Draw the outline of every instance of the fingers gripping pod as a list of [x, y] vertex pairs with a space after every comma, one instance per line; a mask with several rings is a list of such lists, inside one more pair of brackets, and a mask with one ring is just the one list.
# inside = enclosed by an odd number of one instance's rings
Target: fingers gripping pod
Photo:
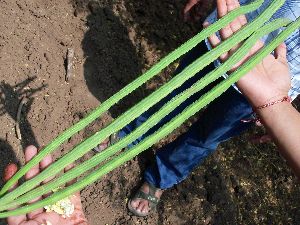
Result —
[[33, 167], [39, 163], [45, 156], [51, 153], [57, 149], [62, 143], [81, 130], [108, 110], [126, 96], [163, 70], [165, 68], [171, 63], [187, 52], [193, 48], [199, 43], [228, 24], [232, 21], [237, 17], [255, 10], [261, 6], [264, 1], [262, 0], [257, 0], [252, 3], [248, 5], [242, 6], [238, 9], [234, 10], [224, 17], [219, 20], [211, 26], [205, 29], [185, 43], [165, 57], [161, 60], [145, 73], [140, 76], [134, 81], [123, 88], [118, 92], [104, 102], [98, 107], [94, 110], [86, 117], [75, 124], [53, 140], [52, 142], [43, 149], [28, 163], [17, 172], [3, 187], [0, 192], [0, 196], [7, 192], [21, 177]]
[[160, 139], [166, 136], [183, 123], [187, 119], [196, 113], [232, 86], [231, 85], [239, 80], [242, 76], [246, 74], [252, 69], [268, 55], [294, 31], [300, 27], [300, 19], [298, 19], [292, 23], [271, 42], [257, 53], [256, 55], [252, 57], [244, 64], [227, 78], [211, 90], [205, 94], [193, 104], [188, 107], [179, 115], [174, 118], [157, 131], [129, 150], [112, 159], [112, 160], [100, 168], [86, 176], [72, 185], [51, 195], [51, 196], [34, 204], [25, 206], [16, 210], [0, 213], [0, 218], [27, 213], [45, 205], [51, 204], [76, 192], [84, 188], [86, 185], [96, 181], [104, 175], [131, 159], [155, 143]]
[[264, 24], [271, 16], [271, 12], [276, 11], [280, 2], [284, 0], [275, 0], [276, 4], [272, 3], [259, 17], [244, 27], [237, 33], [211, 51], [205, 54], [190, 65], [180, 73], [175, 76], [174, 78], [137, 104], [120, 116], [110, 124], [78, 145], [71, 151], [59, 159], [58, 160], [32, 179], [26, 182], [12, 192], [3, 197], [0, 202], [5, 202], [11, 197], [15, 198], [25, 193], [50, 176], [53, 176], [62, 170], [67, 165], [73, 162], [85, 154], [91, 149], [92, 149], [112, 134], [123, 128], [125, 126], [150, 108], [174, 90], [182, 85], [186, 81], [206, 66], [215, 60], [221, 55], [229, 50], [238, 43], [244, 40], [252, 34], [256, 29]]
[[[110, 171], [109, 169], [113, 169], [120, 165], [126, 161], [131, 159], [132, 154], [137, 154], [142, 151], [148, 148], [153, 144], [159, 140], [161, 136], [157, 135], [158, 134], [163, 134], [159, 132], [161, 131], [161, 129], [165, 128], [165, 126], [158, 131], [154, 134], [145, 139], [145, 140], [138, 145], [126, 152], [114, 158], [108, 163], [107, 163], [102, 167], [96, 171], [92, 173], [91, 173], [73, 185], [50, 196], [50, 197], [32, 205], [23, 207], [14, 211], [13, 212], [16, 213], [22, 213], [26, 210], [33, 210], [34, 207], [41, 207], [41, 204], [52, 204], [48, 202], [53, 202], [57, 201], [59, 197], [65, 196], [67, 192], [68, 193], [70, 194], [75, 190], [79, 190], [85, 186], [81, 186], [83, 185], [87, 185], [90, 183], [96, 181], [93, 179], [97, 179], [99, 178], [103, 175]], [[247, 27], [250, 30], [251, 27], [253, 31], [254, 30], [258, 28], [250, 25], [256, 24], [254, 25], [258, 25], [262, 26], [263, 22], [258, 20], [259, 18], [267, 20], [269, 15], [266, 14], [272, 12], [271, 10], [273, 10], [280, 6], [276, 6], [271, 4], [261, 15], [263, 17], [260, 17], [255, 20], [250, 24], [244, 28], [238, 33], [210, 52], [211, 53], [212, 51], [212, 58], [218, 57], [223, 53], [219, 54], [219, 53], [223, 51], [227, 51], [237, 44], [232, 40], [238, 40], [240, 41], [244, 39], [240, 33], [244, 34], [245, 36], [247, 33], [247, 37], [253, 33], [254, 32], [247, 31]], [[170, 122], [173, 126], [168, 127], [167, 131], [163, 131], [166, 132], [170, 132], [175, 129], [181, 124], [173, 123], [174, 120], [178, 122], [179, 121], [185, 120], [183, 115], [185, 115], [186, 111], [192, 107], [197, 103], [202, 107], [206, 105], [215, 98], [220, 95], [223, 91], [222, 89], [214, 88], [214, 89], [203, 96], [200, 100], [204, 98], [207, 101], [202, 102], [203, 106], [198, 101], [186, 109], [183, 113], [176, 117]], [[279, 39], [281, 39], [281, 43], [287, 36], [282, 40], [282, 34], [288, 35], [297, 28], [299, 27], [299, 20], [297, 20], [297, 21], [293, 23], [272, 42], [266, 47], [258, 55], [254, 57], [255, 59], [261, 57], [260, 54], [263, 55], [266, 48], [269, 49], [271, 48], [268, 46], [274, 46], [275, 41]], [[19, 186], [27, 188], [26, 192], [19, 189], [21, 188], [17, 188], [15, 193], [18, 197], [19, 196], [25, 193], [35, 187], [38, 181], [40, 179], [44, 177], [42, 176], [50, 177], [49, 173], [44, 173], [44, 175], [41, 172], [41, 176], [33, 182], [28, 181], [26, 182], [28, 186], [25, 185]], [[189, 89], [190, 93], [184, 92], [186, 94], [180, 94], [180, 97], [176, 96], [175, 100], [172, 99], [170, 103], [172, 103], [175, 101], [179, 101], [177, 102], [183, 101], [190, 96], [190, 94], [196, 92], [201, 85], [196, 88], [195, 87], [196, 84], [199, 85], [197, 81], [197, 83], [191, 87], [194, 89]], [[247, 71], [247, 68], [245, 69], [245, 65], [249, 67], [254, 67], [253, 61], [252, 59], [247, 62], [252, 62], [252, 64], [247, 63], [242, 66], [237, 70], [239, 76], [246, 71]], [[109, 154], [101, 156], [106, 158], [97, 158], [98, 161], [103, 160], [112, 155], [113, 155], [117, 148], [118, 147], [111, 146], [108, 150]], [[2, 200], [7, 203], [11, 201], [16, 198], [12, 198], [13, 195], [8, 194], [1, 199], [0, 200], [0, 205], [4, 204]], [[256, 41], [258, 33], [256, 33], [250, 37], [245, 43], [242, 48], [245, 52], [248, 49], [245, 46], [251, 42], [249, 40], [255, 39], [253, 38], [256, 34]], [[233, 61], [241, 58], [234, 58], [236, 54], [234, 54], [230, 59], [229, 63], [224, 63], [224, 66], [225, 65], [230, 69], [231, 68], [230, 64], [236, 61]], [[226, 81], [234, 81], [233, 77], [236, 79], [239, 77], [237, 75], [233, 76], [235, 74], [236, 74], [236, 72], [231, 75], [229, 79], [225, 80]], [[287, 23], [287, 21], [281, 20], [283, 21], [277, 20], [279, 21], [275, 21], [278, 26], [281, 21], [281, 25], [283, 25]], [[173, 108], [171, 107], [173, 106], [164, 106], [163, 109], [167, 111]], [[134, 137], [134, 135], [130, 134], [131, 135], [128, 139], [126, 135], [124, 139], [128, 141], [132, 140], [129, 138], [135, 138]], [[80, 167], [81, 165], [79, 167], [82, 169], [87, 169], [89, 165], [90, 166], [93, 164], [90, 162], [87, 167]], [[5, 213], [0, 214], [0, 216], [4, 216], [12, 212], [5, 212]], [[275, 1], [272, 3], [280, 4], [284, 2], [277, 0], [279, 1]], [[221, 87], [227, 87], [229, 83], [226, 83], [222, 82], [223, 86]], [[152, 117], [148, 119], [152, 119], [150, 122], [154, 124], [156, 123], [154, 119]], [[76, 173], [78, 172], [79, 174], [82, 170], [74, 172], [73, 176], [76, 175], [81, 175]], [[207, 78], [207, 81], [212, 80], [217, 78]], [[228, 45], [230, 44], [231, 45], [228, 50], [226, 50], [227, 48], [228, 47], [224, 45]], [[197, 62], [201, 62], [201, 56], [195, 63]], [[71, 156], [68, 154], [73, 153], [73, 152], [79, 145], [71, 152], [66, 155]], [[124, 141], [119, 145], [123, 145], [127, 143]], [[208, 77], [213, 77], [212, 73], [210, 73]], [[202, 85], [208, 85], [204, 82], [202, 81]], [[236, 52], [237, 53], [241, 54], [241, 50]], [[213, 73], [217, 74], [216, 71], [219, 69], [216, 69]], [[67, 161], [63, 162], [65, 163], [62, 168], [65, 166]], [[35, 185], [30, 187], [33, 187], [29, 189], [30, 185], [32, 185], [35, 184]], [[143, 132], [146, 130], [141, 130], [138, 132]], [[187, 69], [193, 65], [192, 63]], [[182, 80], [178, 79], [177, 81], [179, 82]], [[114, 151], [110, 150], [114, 147]], [[64, 179], [68, 179], [68, 177], [64, 177]], [[262, 28], [267, 30], [267, 28], [266, 27]], [[225, 66], [221, 69], [225, 69], [226, 67]], [[189, 70], [184, 71], [189, 73]], [[63, 156], [60, 160], [64, 159], [64, 157]], [[220, 51], [218, 54], [215, 52]], [[242, 71], [240, 68], [244, 68]], [[212, 97], [210, 98], [206, 97], [208, 96]], [[232, 83], [228, 86], [231, 87], [230, 86]], [[80, 151], [83, 149], [79, 149]], [[58, 159], [58, 161], [56, 163], [60, 161]], [[217, 71], [220, 72], [221, 70]], [[58, 165], [55, 166], [59, 166], [59, 163]], [[23, 196], [19, 197], [22, 198]], [[267, 10], [270, 9], [270, 11]], [[157, 112], [158, 113], [161, 111]], [[170, 123], [166, 124], [167, 125]], [[152, 136], [155, 135], [157, 136]], [[85, 146], [80, 146], [83, 147]], [[104, 153], [107, 151], [103, 152]], [[50, 172], [52, 171], [47, 171]], [[24, 202], [24, 197], [23, 200]]]
[[86, 172], [94, 167], [98, 166], [102, 162], [127, 146], [154, 126], [166, 115], [173, 111], [174, 108], [184, 102], [188, 98], [205, 87], [210, 83], [214, 81], [228, 71], [246, 55], [254, 44], [262, 37], [267, 34], [274, 31], [283, 26], [285, 26], [291, 21], [286, 19], [279, 19], [266, 25], [248, 38], [241, 48], [239, 48], [224, 64], [212, 71], [193, 85], [193, 86], [175, 97], [167, 103], [157, 112], [135, 130], [125, 137], [104, 151], [99, 153], [90, 159], [86, 161], [59, 177], [46, 184], [43, 185], [21, 196], [15, 200], [9, 203], [4, 206], [0, 206], [0, 210], [4, 210], [9, 208], [13, 208], [52, 191]]

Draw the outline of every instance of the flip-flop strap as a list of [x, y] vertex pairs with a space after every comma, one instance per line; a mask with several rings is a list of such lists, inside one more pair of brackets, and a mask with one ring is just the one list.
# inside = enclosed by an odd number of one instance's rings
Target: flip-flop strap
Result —
[[156, 204], [158, 203], [159, 199], [155, 197], [155, 193], [159, 190], [161, 189], [157, 188], [151, 184], [149, 183], [148, 182], [149, 190], [149, 195], [154, 197], [154, 198], [158, 199], [157, 203]]
[[155, 196], [156, 191], [161, 190], [157, 188], [151, 184], [148, 183], [149, 188], [149, 192], [148, 194], [143, 192], [144, 191], [139, 190], [136, 194], [135, 198], [140, 198], [148, 201], [149, 203], [149, 207], [150, 205], [151, 210], [155, 209], [157, 204], [158, 204], [160, 199], [156, 197]]
[[149, 202], [149, 205], [151, 209], [155, 208], [159, 201], [159, 199], [149, 193], [149, 194], [143, 192], [139, 190], [136, 195], [135, 198], [138, 198], [146, 200]]

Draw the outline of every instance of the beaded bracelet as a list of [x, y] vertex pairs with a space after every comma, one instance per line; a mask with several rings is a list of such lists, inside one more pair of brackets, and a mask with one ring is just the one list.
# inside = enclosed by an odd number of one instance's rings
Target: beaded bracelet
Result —
[[290, 98], [292, 97], [286, 96], [278, 100], [268, 103], [265, 104], [257, 107], [256, 106], [255, 110], [259, 110], [265, 108], [266, 108], [273, 105], [284, 102], [288, 102], [290, 103], [292, 99]]
[[257, 110], [263, 109], [276, 104], [284, 102], [289, 102], [289, 104], [292, 100], [291, 97], [287, 96], [284, 97], [278, 100], [268, 103], [265, 104], [257, 107], [252, 111], [254, 111], [253, 113], [254, 119], [249, 119], [247, 120], [243, 119], [240, 121], [246, 123], [250, 122], [261, 123], [260, 119], [256, 113], [254, 112]]

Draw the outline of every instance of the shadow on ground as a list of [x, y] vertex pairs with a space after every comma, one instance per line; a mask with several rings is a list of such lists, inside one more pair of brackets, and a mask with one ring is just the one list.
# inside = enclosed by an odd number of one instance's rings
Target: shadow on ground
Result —
[[[103, 102], [123, 88], [141, 74], [142, 67], [136, 50], [128, 36], [128, 31], [118, 18], [107, 5], [105, 7], [98, 2], [92, 1], [87, 6], [90, 12], [86, 19], [88, 30], [85, 34], [82, 44], [82, 48], [86, 59], [84, 66], [84, 74], [87, 86], [91, 93], [101, 102]], [[115, 107], [109, 110], [113, 117], [115, 118], [143, 97], [143, 93], [141, 89], [131, 94], [123, 100]], [[78, 7], [83, 7], [79, 5]]]
[[193, 24], [188, 22], [183, 22], [183, 10], [184, 6], [187, 1], [180, 1], [168, 0], [160, 1], [158, 5], [157, 0], [143, 0], [141, 1], [124, 1], [126, 9], [130, 15], [127, 21], [127, 25], [134, 26], [138, 34], [146, 39], [151, 44], [161, 51], [164, 55], [177, 48], [181, 44], [183, 43], [201, 29], [202, 24], [209, 13], [212, 9], [213, 1], [203, 0], [199, 6], [202, 9], [198, 15], [198, 22]]
[[[20, 133], [22, 138], [20, 142], [23, 149], [28, 145], [33, 144], [38, 147], [39, 146], [36, 140], [34, 133], [28, 120], [27, 115], [30, 110], [30, 107], [34, 99], [35, 94], [43, 89], [46, 86], [42, 86], [34, 89], [27, 89], [26, 87], [37, 78], [35, 77], [31, 77], [15, 85], [11, 85], [3, 81], [0, 84], [0, 116], [7, 114], [16, 122], [17, 120], [17, 112], [22, 98], [26, 98], [26, 102], [22, 108], [20, 120], [19, 125]], [[10, 163], [16, 163], [19, 165], [14, 151], [7, 141], [0, 139], [0, 172], [1, 178], [3, 173], [6, 166]], [[2, 179], [0, 179], [0, 188], [4, 184]], [[6, 224], [4, 220], [0, 220], [0, 224]]]
[[1, 82], [0, 87], [0, 116], [7, 114], [16, 122], [17, 120], [17, 112], [22, 98], [25, 98], [26, 100], [22, 108], [20, 120], [20, 133], [22, 138], [21, 143], [22, 147], [24, 148], [31, 144], [35, 145], [35, 146], [39, 147], [32, 129], [30, 124], [27, 118], [27, 115], [30, 110], [31, 105], [34, 99], [34, 95], [41, 90], [47, 86], [44, 85], [34, 89], [26, 89], [27, 86], [37, 78], [35, 77], [31, 77], [15, 85], [11, 85], [3, 81]]

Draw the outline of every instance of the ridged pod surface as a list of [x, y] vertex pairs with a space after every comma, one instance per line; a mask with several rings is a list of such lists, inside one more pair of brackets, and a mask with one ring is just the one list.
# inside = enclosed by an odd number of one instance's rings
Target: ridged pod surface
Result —
[[29, 162], [18, 171], [3, 187], [0, 192], [0, 196], [7, 192], [21, 177], [33, 167], [39, 163], [45, 156], [51, 153], [57, 149], [62, 143], [81, 130], [108, 110], [126, 96], [135, 90], [147, 81], [159, 73], [171, 63], [193, 48], [199, 43], [217, 31], [231, 22], [235, 18], [239, 16], [255, 10], [261, 6], [264, 1], [262, 0], [257, 0], [252, 3], [248, 5], [243, 6], [231, 12], [208, 28], [204, 30], [176, 49], [161, 60], [145, 73], [129, 84], [123, 88], [118, 92], [105, 101], [98, 107], [94, 110], [86, 117], [66, 130], [43, 149]]
[[122, 149], [144, 134], [168, 114], [174, 110], [174, 108], [182, 103], [188, 98], [205, 87], [210, 83], [214, 81], [228, 71], [245, 56], [256, 42], [262, 37], [290, 23], [292, 21], [285, 19], [278, 19], [264, 26], [248, 38], [242, 46], [223, 64], [198, 81], [188, 89], [176, 96], [168, 102], [158, 111], [154, 114], [146, 121], [135, 130], [119, 141], [104, 151], [98, 154], [57, 178], [48, 183], [41, 186], [21, 196], [10, 203], [5, 204], [5, 206], [0, 206], [0, 211], [11, 208], [13, 208], [52, 191], [86, 172], [96, 166]]
[[92, 149], [102, 142], [108, 137], [121, 129], [150, 108], [174, 90], [182, 85], [186, 81], [206, 66], [215, 60], [221, 55], [230, 50], [234, 46], [247, 38], [256, 31], [257, 27], [261, 27], [266, 21], [268, 21], [273, 14], [284, 2], [284, 0], [275, 0], [263, 13], [254, 20], [243, 27], [240, 31], [219, 45], [196, 60], [181, 72], [174, 77], [167, 83], [162, 86], [157, 90], [128, 110], [101, 130], [85, 140], [78, 145], [71, 151], [63, 156], [44, 170], [39, 174], [30, 180], [27, 181], [10, 193], [7, 194], [0, 199], [0, 205], [12, 200], [32, 189], [38, 184], [47, 178], [55, 175], [68, 165], [78, 159]]
[[[54, 175], [60, 171], [67, 165], [79, 158], [96, 145], [114, 132], [120, 129], [178, 87], [204, 67], [229, 50], [238, 43], [250, 36], [257, 28], [262, 26], [284, 2], [284, 0], [275, 0], [270, 5], [262, 14], [230, 38], [208, 53], [198, 59], [170, 81], [166, 84], [123, 114], [109, 125], [77, 146], [69, 153], [62, 157], [33, 179], [26, 182], [12, 192], [4, 196], [0, 200], [0, 206], [10, 203], [21, 195], [29, 191], [42, 181], [49, 177]], [[0, 213], [0, 218], [10, 215], [15, 215], [25, 213], [45, 205], [51, 204], [81, 189], [148, 148], [171, 132], [183, 123], [187, 119], [220, 95], [242, 76], [250, 70], [279, 44], [291, 34], [300, 24], [298, 19], [285, 30], [259, 53], [253, 57], [228, 78], [214, 88], [156, 132], [131, 149], [114, 158], [99, 169], [91, 173], [71, 186], [64, 189], [39, 202], [8, 212]], [[156, 114], [162, 117], [161, 111], [169, 113], [179, 104], [217, 78], [232, 67], [243, 55], [247, 53], [255, 41], [262, 35], [272, 31], [276, 28], [287, 24], [286, 20], [277, 20], [263, 27], [263, 31], [257, 32], [248, 39], [240, 50], [237, 51], [228, 61], [195, 84], [191, 88], [175, 97]], [[159, 120], [151, 117], [147, 122], [149, 126], [142, 126], [116, 144], [107, 149], [102, 155], [100, 154], [87, 161], [56, 180], [64, 184], [71, 177], [70, 174], [75, 177], [95, 166], [100, 162], [115, 154], [121, 146], [126, 145], [134, 140], [142, 134], [146, 132], [148, 128], [154, 126]], [[52, 183], [28, 193], [35, 195], [40, 193], [45, 187], [49, 188], [57, 184]], [[31, 195], [27, 194], [17, 199], [16, 204], [24, 203]], [[2, 192], [5, 193], [5, 186]], [[6, 206], [1, 208], [6, 210]]]
[[131, 159], [146, 149], [150, 147], [160, 139], [166, 136], [179, 126], [186, 120], [223, 93], [234, 83], [238, 81], [242, 76], [246, 74], [265, 58], [269, 54], [295, 30], [300, 27], [300, 18], [291, 24], [272, 41], [266, 46], [260, 50], [257, 54], [252, 57], [245, 63], [241, 66], [225, 80], [219, 84], [210, 91], [205, 94], [197, 101], [185, 109], [182, 113], [178, 115], [153, 134], [149, 136], [137, 145], [125, 152], [114, 158], [103, 166], [70, 186], [53, 194], [49, 197], [33, 204], [25, 206], [15, 210], [2, 213], [0, 213], [0, 218], [27, 213], [43, 206], [55, 203], [55, 202], [72, 194], [82, 189], [88, 184], [94, 182], [104, 175]]

